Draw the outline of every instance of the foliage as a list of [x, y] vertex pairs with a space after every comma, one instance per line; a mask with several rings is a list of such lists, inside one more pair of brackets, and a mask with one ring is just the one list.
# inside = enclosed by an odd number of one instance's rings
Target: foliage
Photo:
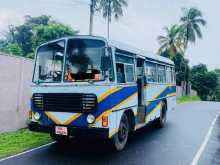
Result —
[[[79, 32], [74, 30], [69, 26], [63, 25], [63, 24], [51, 19], [51, 17], [46, 15], [42, 15], [38, 17], [32, 17], [28, 15], [29, 16], [25, 16], [25, 21], [22, 25], [14, 26], [13, 25], [9, 26], [7, 36], [6, 34], [6, 39], [4, 42], [8, 44], [4, 45], [4, 49], [1, 49], [1, 45], [3, 45], [0, 41], [0, 50], [5, 52], [7, 53], [9, 52], [14, 54], [21, 55], [22, 53], [23, 56], [33, 58], [33, 55], [36, 48], [38, 46], [44, 42], [49, 42], [47, 41], [52, 40], [70, 35], [74, 35], [78, 33]], [[5, 46], [8, 45], [8, 48]]]
[[180, 19], [181, 24], [180, 27], [180, 36], [181, 36], [184, 43], [185, 50], [187, 48], [189, 41], [190, 43], [194, 43], [196, 42], [196, 38], [202, 38], [201, 26], [205, 26], [206, 25], [206, 21], [203, 18], [202, 12], [196, 8], [188, 8], [190, 9], [183, 8], [183, 15]]
[[71, 27], [63, 25], [64, 24], [58, 23], [50, 23], [46, 26], [42, 25], [37, 26], [33, 29], [34, 33], [32, 37], [33, 47], [35, 48], [43, 43], [44, 43], [51, 40], [67, 36], [72, 36], [79, 32], [73, 30]]
[[200, 64], [195, 66], [194, 66], [191, 71], [191, 75], [190, 79], [192, 86], [192, 88], [196, 90], [198, 94], [201, 98], [203, 100], [213, 100], [215, 96], [214, 97], [216, 86], [217, 88], [218, 82], [218, 78], [216, 73], [214, 72], [208, 72], [208, 70], [205, 64]]
[[31, 132], [26, 129], [21, 129], [21, 130], [14, 132], [0, 134], [0, 158], [16, 154], [24, 151], [30, 149], [34, 148], [47, 143], [51, 142], [50, 136], [48, 134], [38, 133]]
[[173, 59], [175, 66], [176, 77], [176, 81], [177, 85], [179, 85], [180, 86], [182, 81], [187, 82], [189, 81], [190, 72], [189, 61], [183, 57], [184, 56], [179, 53], [178, 53], [173, 57], [172, 61]]
[[123, 16], [123, 7], [126, 7], [128, 5], [126, 0], [100, 0], [99, 5], [99, 10], [102, 11], [103, 17], [108, 19], [109, 22], [111, 22], [112, 15], [114, 15], [115, 19], [117, 19], [121, 16]]
[[177, 104], [187, 103], [191, 102], [200, 101], [201, 100], [199, 96], [180, 96], [182, 97], [178, 97], [177, 100]]
[[[177, 24], [175, 24], [169, 28], [165, 27], [166, 34], [163, 36], [159, 36], [157, 39], [160, 45], [160, 47], [158, 53], [162, 56], [172, 59], [174, 61], [176, 69], [177, 85], [181, 85], [182, 80], [183, 81], [185, 87], [189, 83], [190, 69], [188, 65], [188, 60], [184, 59], [185, 53], [189, 43], [194, 43], [196, 42], [196, 38], [202, 38], [201, 26], [205, 26], [206, 22], [203, 18], [202, 13], [201, 11], [195, 8], [190, 8], [188, 9], [184, 8], [183, 10], [183, 14], [180, 18], [180, 22]], [[203, 93], [201, 89], [199, 92], [202, 96], [203, 99], [206, 99], [204, 94], [210, 95], [213, 88], [213, 86], [210, 86], [209, 89], [205, 90], [207, 92]], [[206, 77], [210, 76], [211, 79], [215, 76], [211, 73], [206, 72], [203, 76], [205, 75]], [[206, 85], [215, 85], [208, 81]], [[193, 74], [192, 78], [199, 78], [194, 75]], [[196, 84], [193, 88], [197, 88]]]
[[218, 86], [217, 86], [215, 91], [214, 94], [214, 100], [216, 101], [220, 101], [220, 69], [215, 69], [214, 71], [218, 78]]
[[157, 39], [160, 45], [161, 45], [158, 52], [160, 54], [164, 54], [162, 53], [167, 52], [168, 58], [172, 59], [175, 55], [177, 52], [183, 53], [181, 41], [179, 37], [179, 35], [180, 27], [178, 25], [174, 25], [170, 27], [171, 28], [165, 27], [164, 29], [166, 33], [164, 36], [160, 35]]

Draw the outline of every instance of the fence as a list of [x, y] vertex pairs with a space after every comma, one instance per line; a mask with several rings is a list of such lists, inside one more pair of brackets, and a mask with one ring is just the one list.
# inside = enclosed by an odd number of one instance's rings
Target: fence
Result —
[[25, 58], [5, 55], [0, 52], [0, 115], [0, 132], [12, 131], [21, 128], [26, 127], [26, 122], [28, 111], [30, 108], [30, 103], [29, 103], [31, 95], [31, 91], [30, 86], [32, 75], [32, 69], [33, 61]]

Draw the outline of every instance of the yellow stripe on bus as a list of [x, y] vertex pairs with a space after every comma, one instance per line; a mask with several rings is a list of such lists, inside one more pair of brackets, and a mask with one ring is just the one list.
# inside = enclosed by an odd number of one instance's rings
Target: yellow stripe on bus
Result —
[[148, 115], [147, 113], [146, 119], [152, 114], [156, 112], [161, 105], [161, 103], [159, 103]]
[[137, 92], [135, 93], [134, 94], [130, 96], [126, 99], [118, 104], [112, 108], [104, 112], [96, 119], [95, 123], [97, 123], [101, 120], [104, 115], [107, 115], [116, 109], [117, 109], [128, 102], [129, 101], [134, 97], [137, 96]]
[[121, 89], [123, 88], [121, 87], [117, 87], [113, 88], [109, 90], [98, 98], [98, 103], [99, 103], [109, 96], [110, 95], [120, 90]]
[[60, 120], [59, 120], [49, 112], [47, 111], [44, 113], [53, 121], [57, 124], [61, 125], [62, 124]]
[[71, 123], [81, 116], [83, 114], [78, 113], [63, 123], [63, 125], [67, 125]]
[[118, 128], [114, 128], [109, 134], [109, 138], [110, 138], [118, 132]]

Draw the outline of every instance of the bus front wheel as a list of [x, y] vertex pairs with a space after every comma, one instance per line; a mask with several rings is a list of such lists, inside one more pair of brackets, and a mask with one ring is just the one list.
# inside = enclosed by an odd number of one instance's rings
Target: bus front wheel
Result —
[[128, 139], [129, 127], [129, 123], [127, 115], [124, 113], [121, 118], [121, 120], [119, 126], [118, 132], [113, 139], [113, 146], [116, 151], [120, 151], [124, 149], [126, 145]]

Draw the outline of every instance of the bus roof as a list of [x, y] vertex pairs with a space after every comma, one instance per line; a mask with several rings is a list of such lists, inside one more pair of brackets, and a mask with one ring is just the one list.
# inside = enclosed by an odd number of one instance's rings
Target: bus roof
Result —
[[145, 51], [134, 47], [120, 42], [112, 40], [110, 40], [109, 43], [110, 45], [119, 49], [125, 50], [132, 53], [139, 55], [146, 58], [154, 60], [165, 63], [172, 65], [174, 65], [174, 62], [173, 61], [169, 59], [158, 55], [149, 51]]
[[107, 40], [106, 38], [98, 36], [82, 35], [75, 35], [77, 36], [73, 36], [65, 37], [42, 44], [43, 45], [60, 40], [65, 39], [98, 39], [102, 40], [108, 43], [109, 45], [122, 50], [127, 51], [134, 54], [141, 56], [145, 58], [151, 59], [159, 62], [166, 63], [172, 65], [174, 65], [174, 63], [173, 61], [169, 59], [158, 55], [149, 51], [145, 51], [134, 47], [123, 43], [118, 41], [112, 40]]

